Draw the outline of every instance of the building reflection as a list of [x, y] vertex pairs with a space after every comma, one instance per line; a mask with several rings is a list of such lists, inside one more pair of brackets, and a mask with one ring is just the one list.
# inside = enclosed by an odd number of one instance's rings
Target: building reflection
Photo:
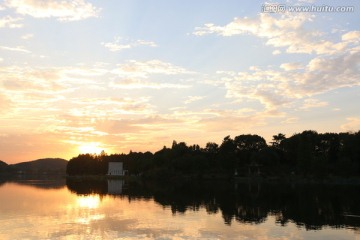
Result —
[[111, 195], [118, 195], [122, 194], [123, 187], [124, 183], [124, 180], [114, 179], [111, 179], [107, 180], [107, 193]]

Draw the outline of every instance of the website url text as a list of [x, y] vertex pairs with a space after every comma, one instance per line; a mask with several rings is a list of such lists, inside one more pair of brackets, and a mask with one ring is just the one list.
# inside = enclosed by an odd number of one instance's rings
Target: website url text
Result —
[[291, 6], [284, 4], [265, 4], [261, 6], [261, 11], [264, 13], [275, 13], [296, 12], [330, 12], [343, 13], [354, 12], [356, 7], [352, 6], [343, 6], [315, 5], [307, 5]]

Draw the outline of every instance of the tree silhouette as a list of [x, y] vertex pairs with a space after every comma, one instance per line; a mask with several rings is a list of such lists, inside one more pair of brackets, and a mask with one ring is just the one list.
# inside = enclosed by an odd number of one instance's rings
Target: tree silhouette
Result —
[[173, 141], [170, 149], [165, 146], [154, 154], [150, 152], [135, 152], [131, 151], [127, 154], [106, 154], [103, 150], [100, 155], [92, 154], [81, 154], [73, 158], [67, 163], [67, 175], [106, 175], [109, 162], [123, 162], [125, 168], [130, 175], [141, 175], [145, 177], [167, 179], [177, 179], [185, 176], [196, 177], [234, 177], [235, 172], [239, 175], [247, 175], [248, 167], [256, 165], [261, 167], [262, 176], [285, 176], [294, 175], [308, 177], [318, 177], [325, 178], [331, 176], [360, 176], [360, 131], [355, 133], [326, 133], [322, 134], [312, 130], [307, 130], [287, 138], [281, 133], [273, 136], [273, 140], [268, 147], [264, 138], [258, 135], [246, 134], [238, 135], [233, 139], [229, 136], [225, 137], [220, 145], [209, 141], [203, 149], [199, 145], [195, 144], [189, 146], [184, 142]]

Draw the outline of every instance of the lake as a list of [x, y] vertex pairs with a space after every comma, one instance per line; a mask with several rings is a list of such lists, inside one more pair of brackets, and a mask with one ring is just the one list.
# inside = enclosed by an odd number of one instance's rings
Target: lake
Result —
[[171, 184], [163, 184], [148, 182], [125, 182], [121, 180], [105, 180], [101, 181], [72, 179], [60, 179], [56, 180], [22, 180], [0, 181], [0, 239], [147, 239], [328, 239], [360, 239], [360, 186], [330, 185], [302, 185], [223, 182], [191, 182]]

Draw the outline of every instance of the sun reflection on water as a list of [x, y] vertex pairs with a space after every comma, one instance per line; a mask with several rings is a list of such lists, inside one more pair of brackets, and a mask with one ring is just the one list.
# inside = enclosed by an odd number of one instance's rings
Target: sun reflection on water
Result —
[[84, 208], [94, 209], [99, 207], [100, 203], [100, 197], [97, 195], [89, 195], [87, 196], [80, 196], [77, 198], [77, 202], [79, 207]]
[[77, 223], [84, 224], [90, 224], [91, 222], [100, 220], [105, 218], [105, 214], [100, 212], [99, 212], [101, 201], [101, 199], [99, 195], [87, 195], [85, 196], [78, 196], [76, 200], [76, 203], [78, 208], [77, 215], [75, 219], [76, 224]]
[[83, 224], [87, 225], [85, 224], [90, 224], [91, 222], [101, 220], [105, 218], [105, 214], [92, 214], [94, 215], [89, 215], [82, 217], [77, 218], [75, 222], [78, 223]]

